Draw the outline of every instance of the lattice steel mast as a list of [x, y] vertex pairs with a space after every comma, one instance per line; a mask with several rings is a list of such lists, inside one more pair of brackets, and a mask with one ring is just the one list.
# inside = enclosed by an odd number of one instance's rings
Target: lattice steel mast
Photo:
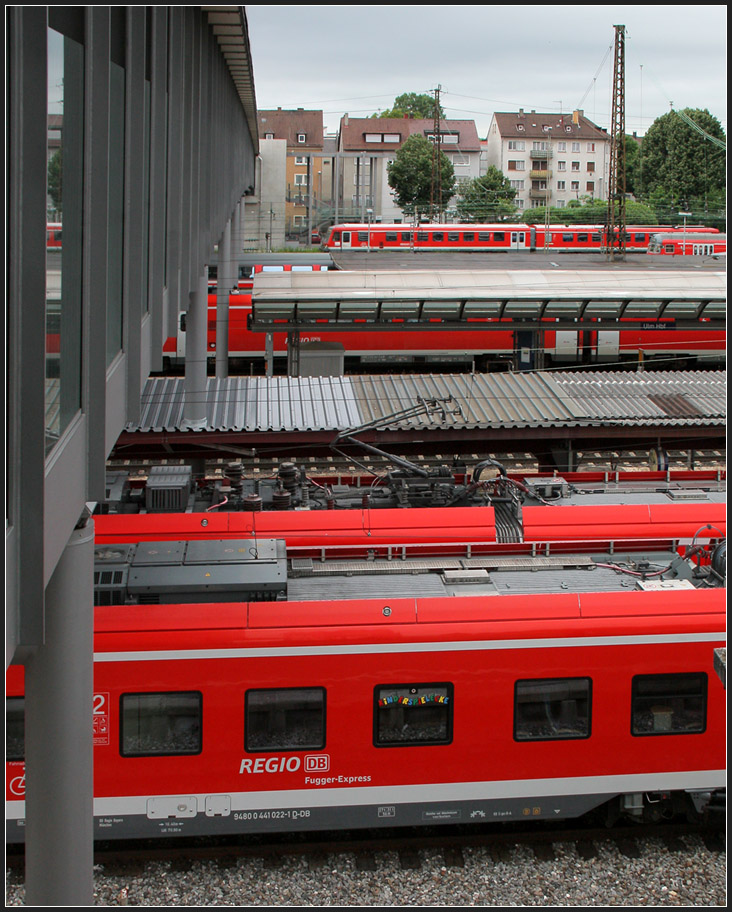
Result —
[[607, 216], [607, 251], [609, 259], [624, 259], [626, 251], [626, 181], [625, 158], [625, 25], [615, 25], [615, 47], [613, 84], [610, 165]]

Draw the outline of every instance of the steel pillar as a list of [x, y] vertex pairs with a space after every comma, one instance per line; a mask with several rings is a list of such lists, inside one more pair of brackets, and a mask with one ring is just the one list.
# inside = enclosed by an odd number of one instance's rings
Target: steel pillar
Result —
[[205, 428], [207, 421], [207, 310], [208, 288], [208, 266], [205, 266], [199, 278], [197, 289], [191, 293], [186, 323], [185, 396], [183, 411], [183, 426], [192, 429]]
[[32, 651], [25, 664], [26, 886], [26, 906], [66, 905], [73, 907], [93, 904], [93, 598], [94, 524], [90, 517], [84, 526], [73, 532], [45, 591], [45, 643]]

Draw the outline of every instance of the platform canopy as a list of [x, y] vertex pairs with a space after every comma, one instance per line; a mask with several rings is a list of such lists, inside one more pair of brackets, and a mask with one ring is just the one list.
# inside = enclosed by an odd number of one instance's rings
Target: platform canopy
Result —
[[318, 325], [318, 331], [382, 330], [390, 324], [401, 330], [450, 329], [496, 329], [496, 323], [518, 324], [521, 329], [628, 328], [628, 320], [645, 329], [671, 329], [724, 330], [726, 326], [726, 277], [724, 272], [653, 270], [634, 272], [587, 270], [364, 271], [260, 274], [254, 280], [250, 328], [257, 332], [294, 331]]

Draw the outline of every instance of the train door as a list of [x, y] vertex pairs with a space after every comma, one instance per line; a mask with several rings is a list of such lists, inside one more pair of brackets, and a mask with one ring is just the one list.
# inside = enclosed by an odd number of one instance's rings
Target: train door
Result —
[[606, 362], [609, 361], [618, 361], [620, 352], [619, 345], [619, 339], [620, 335], [619, 331], [614, 331], [604, 330], [597, 333], [597, 360]]
[[351, 248], [351, 231], [341, 231], [341, 245], [342, 249], [347, 249]]
[[558, 330], [555, 334], [555, 342], [554, 359], [557, 361], [576, 361], [578, 356], [578, 332], [575, 330]]
[[510, 249], [516, 249], [516, 250], [525, 248], [526, 244], [526, 234], [523, 230], [518, 232], [511, 232], [510, 243]]

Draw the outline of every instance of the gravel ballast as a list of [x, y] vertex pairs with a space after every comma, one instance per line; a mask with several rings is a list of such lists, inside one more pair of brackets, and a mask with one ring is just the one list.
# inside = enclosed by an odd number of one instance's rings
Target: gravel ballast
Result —
[[[584, 860], [573, 843], [555, 843], [553, 860], [538, 860], [530, 847], [512, 845], [501, 862], [486, 848], [464, 848], [462, 866], [447, 866], [442, 852], [430, 849], [419, 852], [420, 867], [404, 869], [395, 850], [375, 853], [373, 870], [364, 870], [353, 852], [328, 855], [318, 863], [304, 855], [287, 856], [274, 867], [260, 858], [242, 858], [228, 868], [212, 862], [192, 862], [188, 871], [168, 862], [146, 864], [142, 874], [108, 874], [100, 864], [94, 868], [95, 905], [166, 906], [666, 906], [726, 906], [726, 853], [710, 851], [696, 835], [683, 838], [684, 849], [671, 852], [661, 840], [653, 838], [637, 839], [638, 857], [628, 857], [610, 840], [595, 843], [596, 856]], [[18, 874], [9, 875], [6, 886], [6, 905], [23, 905], [25, 891]]]

